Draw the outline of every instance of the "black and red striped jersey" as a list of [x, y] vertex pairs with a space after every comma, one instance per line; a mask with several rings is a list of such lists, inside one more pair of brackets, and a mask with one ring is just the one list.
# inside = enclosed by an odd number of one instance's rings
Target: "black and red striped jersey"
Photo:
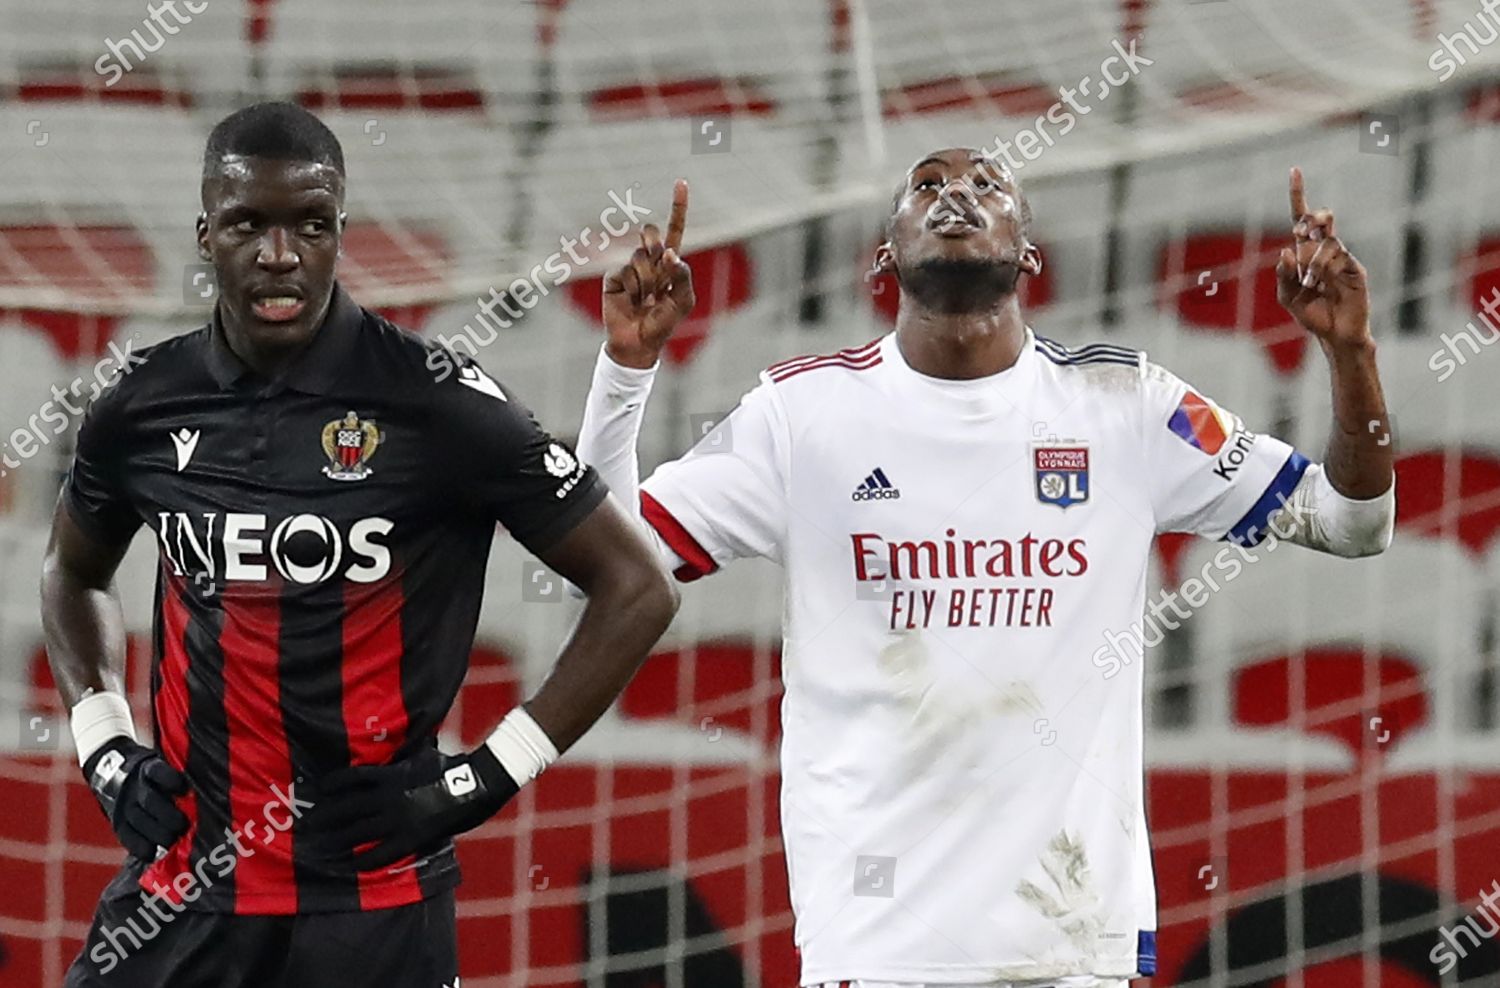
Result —
[[578, 524], [606, 495], [604, 484], [492, 377], [368, 312], [337, 287], [328, 317], [305, 353], [273, 383], [256, 376], [230, 351], [218, 322], [143, 351], [144, 360], [98, 396], [81, 426], [64, 500], [74, 520], [93, 537], [115, 546], [130, 539], [143, 523], [156, 533], [159, 562], [151, 684], [155, 737], [167, 760], [188, 775], [190, 832], [142, 874], [142, 886], [202, 909], [264, 915], [380, 908], [412, 903], [458, 883], [453, 847], [377, 874], [309, 862], [296, 853], [303, 806], [319, 775], [348, 765], [382, 763], [432, 743], [467, 668], [496, 522], [536, 553]]

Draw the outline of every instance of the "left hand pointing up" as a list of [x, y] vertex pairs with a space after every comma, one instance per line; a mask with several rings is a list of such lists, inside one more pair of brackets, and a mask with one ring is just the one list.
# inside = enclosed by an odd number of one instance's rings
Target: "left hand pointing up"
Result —
[[1276, 270], [1278, 300], [1301, 327], [1327, 345], [1360, 344], [1370, 341], [1370, 303], [1367, 271], [1335, 235], [1333, 212], [1328, 209], [1308, 210], [1301, 169], [1293, 167], [1290, 174], [1290, 196], [1294, 241], [1293, 247], [1282, 249]]

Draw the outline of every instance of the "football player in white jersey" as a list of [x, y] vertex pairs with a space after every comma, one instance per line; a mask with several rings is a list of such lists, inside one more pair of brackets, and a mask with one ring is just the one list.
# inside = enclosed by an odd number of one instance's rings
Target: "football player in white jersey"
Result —
[[1108, 632], [1141, 623], [1154, 536], [1176, 530], [1250, 547], [1270, 534], [1343, 557], [1377, 554], [1389, 544], [1394, 518], [1393, 458], [1369, 325], [1366, 273], [1335, 235], [1333, 214], [1306, 208], [1300, 172], [1291, 173], [1293, 239], [1277, 267], [1281, 303], [1320, 344], [1331, 370], [1335, 424], [1322, 465], [1246, 424], [1141, 354], [1112, 342], [1070, 349], [1036, 334], [1022, 315], [1016, 284], [1042, 268], [1023, 194], [1006, 167], [972, 149], [943, 149], [917, 162], [900, 188], [876, 266], [897, 276], [902, 296], [894, 333], [839, 353], [791, 358], [764, 371], [721, 429], [639, 485], [634, 446], [659, 352], [694, 297], [680, 250], [688, 190], [680, 182], [666, 239], [649, 227], [631, 261], [605, 281], [606, 340], [589, 397], [578, 451], [641, 516], [679, 580], [697, 579], [742, 556], [766, 556], [785, 567], [782, 822], [803, 985], [1114, 987], [1155, 970], [1155, 896], [1143, 796], [1142, 663], [1104, 667], [1096, 660]]

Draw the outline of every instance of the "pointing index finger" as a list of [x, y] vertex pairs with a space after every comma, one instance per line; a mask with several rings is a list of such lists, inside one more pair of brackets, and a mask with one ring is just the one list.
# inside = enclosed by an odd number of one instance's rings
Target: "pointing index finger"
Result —
[[665, 241], [665, 247], [675, 252], [680, 253], [686, 219], [689, 193], [688, 181], [679, 178], [674, 185], [672, 206]]
[[1306, 202], [1304, 180], [1303, 175], [1299, 167], [1293, 166], [1290, 171], [1289, 187], [1292, 218], [1294, 223], [1300, 221], [1308, 212]]

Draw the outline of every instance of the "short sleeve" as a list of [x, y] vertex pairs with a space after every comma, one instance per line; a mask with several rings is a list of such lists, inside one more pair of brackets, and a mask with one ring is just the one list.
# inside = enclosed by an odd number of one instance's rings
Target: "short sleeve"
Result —
[[786, 419], [772, 384], [765, 381], [743, 398], [737, 407], [682, 458], [662, 465], [642, 484], [642, 515], [684, 563], [675, 573], [679, 580], [688, 581], [707, 574], [733, 559], [758, 556], [781, 562], [786, 520]]
[[1146, 473], [1159, 532], [1185, 532], [1246, 545], [1256, 544], [1265, 536], [1271, 515], [1288, 499], [1310, 464], [1307, 458], [1281, 439], [1251, 431], [1240, 419], [1165, 370], [1149, 362], [1145, 364], [1143, 387], [1145, 405], [1144, 436]]
[[92, 538], [112, 546], [127, 544], [143, 522], [130, 499], [125, 481], [128, 444], [125, 437], [122, 388], [117, 384], [102, 392], [90, 403], [77, 433], [74, 454], [64, 486], [64, 502], [73, 520]]
[[517, 541], [535, 554], [550, 546], [587, 517], [604, 499], [608, 490], [595, 471], [581, 462], [570, 447], [544, 430], [525, 406], [478, 366], [465, 361], [456, 372], [438, 385], [435, 446], [445, 461], [442, 473], [456, 489], [451, 492], [468, 508], [500, 521]]

